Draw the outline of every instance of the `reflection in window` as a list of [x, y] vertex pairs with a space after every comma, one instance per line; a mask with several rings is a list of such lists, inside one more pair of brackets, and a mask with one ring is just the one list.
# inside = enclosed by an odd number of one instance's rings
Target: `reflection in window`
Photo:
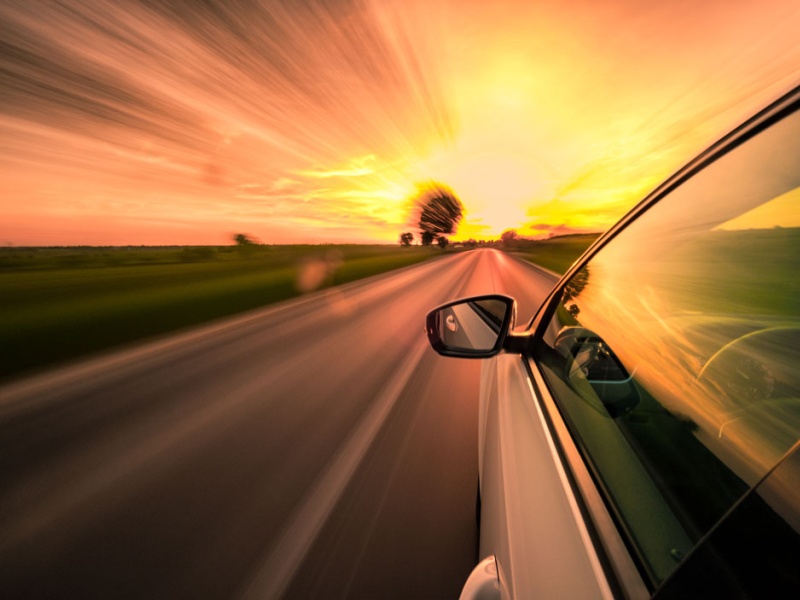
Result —
[[715, 230], [735, 231], [752, 230], [764, 230], [784, 228], [800, 228], [800, 211], [795, 210], [800, 202], [800, 188], [796, 188], [768, 202], [756, 206], [752, 209], [728, 221], [717, 226]]
[[588, 459], [655, 584], [660, 583], [737, 500], [758, 482], [800, 438], [800, 310], [800, 169], [800, 115], [793, 115], [738, 147], [683, 184], [628, 227], [591, 260], [563, 289], [561, 304], [546, 332], [547, 346], [540, 359], [551, 390], [581, 442]]

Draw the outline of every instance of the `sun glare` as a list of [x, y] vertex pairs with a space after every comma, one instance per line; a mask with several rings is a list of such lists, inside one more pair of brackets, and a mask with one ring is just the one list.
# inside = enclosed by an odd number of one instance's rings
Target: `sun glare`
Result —
[[448, 182], [465, 205], [467, 212], [464, 223], [459, 228], [456, 239], [475, 237], [483, 239], [497, 237], [505, 229], [519, 227], [525, 222], [526, 208], [533, 200], [547, 198], [550, 193], [542, 176], [536, 167], [522, 157], [489, 152], [463, 155], [457, 152], [443, 154], [419, 169], [431, 179], [435, 173], [436, 178]]

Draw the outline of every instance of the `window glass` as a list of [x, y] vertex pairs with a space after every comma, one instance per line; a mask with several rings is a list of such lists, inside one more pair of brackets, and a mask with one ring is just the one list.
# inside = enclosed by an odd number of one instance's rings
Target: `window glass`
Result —
[[769, 472], [800, 437], [800, 217], [800, 114], [795, 113], [735, 148], [677, 188], [612, 239], [565, 287], [538, 357], [549, 386], [622, 527], [655, 586], [660, 583], [737, 500]]

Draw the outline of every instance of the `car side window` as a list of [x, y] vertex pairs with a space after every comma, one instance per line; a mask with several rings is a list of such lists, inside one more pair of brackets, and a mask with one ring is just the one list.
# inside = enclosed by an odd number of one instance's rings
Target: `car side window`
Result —
[[619, 525], [654, 588], [658, 586], [734, 504], [769, 472], [800, 438], [800, 238], [800, 113], [795, 112], [740, 144], [678, 186], [614, 237], [565, 286], [536, 356], [549, 387]]

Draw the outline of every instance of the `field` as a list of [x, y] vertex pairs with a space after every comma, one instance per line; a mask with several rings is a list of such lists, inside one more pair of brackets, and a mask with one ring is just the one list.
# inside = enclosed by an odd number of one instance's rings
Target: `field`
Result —
[[[304, 245], [286, 246], [250, 245], [211, 247], [96, 247], [74, 248], [0, 248], [0, 380], [6, 380], [36, 370], [132, 342], [256, 308], [318, 290], [442, 256], [441, 249], [382, 245]], [[523, 241], [510, 250], [521, 257], [561, 273], [597, 236], [569, 236], [538, 242]]]
[[515, 244], [514, 250], [515, 254], [524, 259], [560, 274], [565, 273], [574, 261], [598, 238], [600, 234], [576, 234], [550, 238], [546, 240], [518, 240]]
[[140, 339], [164, 333], [255, 308], [309, 292], [420, 262], [443, 254], [438, 248], [348, 245], [294, 246], [248, 246], [212, 247], [2, 248], [0, 257], [0, 380]]

